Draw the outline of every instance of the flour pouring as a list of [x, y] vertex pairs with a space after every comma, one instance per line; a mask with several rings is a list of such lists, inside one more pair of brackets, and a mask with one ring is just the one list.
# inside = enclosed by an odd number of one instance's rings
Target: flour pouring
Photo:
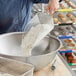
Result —
[[[37, 25], [31, 27], [31, 28], [27, 34], [25, 34], [24, 38], [22, 39], [21, 49], [23, 52], [22, 52], [24, 56], [30, 56], [31, 55], [31, 52], [35, 45], [42, 39], [51, 31], [51, 29], [53, 29], [53, 25], [52, 25], [52, 28], [51, 25], [52, 23], [50, 24], [51, 21], [53, 19], [51, 18], [52, 17], [44, 13], [39, 13], [38, 17], [39, 16], [39, 19], [40, 19], [41, 23], [37, 24]], [[43, 15], [44, 15], [44, 16]], [[37, 18], [38, 19], [38, 18]], [[38, 20], [37, 21], [38, 21]], [[41, 21], [42, 20], [42, 21]]]

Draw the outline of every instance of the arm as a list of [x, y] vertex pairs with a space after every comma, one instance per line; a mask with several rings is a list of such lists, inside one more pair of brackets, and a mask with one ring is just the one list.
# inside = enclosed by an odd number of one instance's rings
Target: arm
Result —
[[63, 0], [32, 0], [34, 4], [35, 3], [48, 3], [48, 4], [45, 8], [46, 12], [51, 14], [55, 13], [53, 12], [59, 8], [59, 2]]

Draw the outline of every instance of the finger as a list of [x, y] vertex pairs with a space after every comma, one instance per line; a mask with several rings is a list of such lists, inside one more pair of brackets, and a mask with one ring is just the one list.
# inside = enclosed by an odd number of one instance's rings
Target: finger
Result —
[[49, 13], [49, 7], [47, 5], [45, 8], [45, 12], [48, 13]]
[[50, 9], [50, 14], [53, 14], [54, 13], [54, 9]]
[[58, 6], [54, 8], [55, 10], [55, 11], [60, 7]]
[[58, 8], [54, 8], [54, 11], [58, 10], [56, 9]]
[[59, 5], [54, 6], [51, 10], [50, 8], [50, 10], [52, 14], [59, 8]]
[[60, 7], [59, 2], [57, 2], [57, 9]]
[[52, 15], [57, 9], [57, 7], [52, 7], [54, 8], [50, 8], [50, 11]]

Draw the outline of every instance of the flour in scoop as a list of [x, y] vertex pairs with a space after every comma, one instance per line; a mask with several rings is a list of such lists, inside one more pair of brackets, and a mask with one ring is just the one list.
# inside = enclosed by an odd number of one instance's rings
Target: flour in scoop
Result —
[[15, 76], [7, 73], [0, 73], [0, 76]]
[[26, 34], [22, 40], [22, 45], [21, 46], [22, 52], [24, 56], [30, 56], [31, 55], [31, 51], [36, 40], [39, 34], [39, 32], [40, 34], [42, 29], [43, 31], [43, 26], [41, 24], [34, 27], [31, 27], [30, 31]]
[[48, 24], [40, 24], [36, 26], [31, 28], [29, 32], [25, 35], [22, 41], [22, 43], [21, 47], [23, 52], [22, 52], [24, 56], [30, 56], [31, 55], [31, 51], [34, 46], [42, 39], [49, 33], [51, 28], [50, 27]]

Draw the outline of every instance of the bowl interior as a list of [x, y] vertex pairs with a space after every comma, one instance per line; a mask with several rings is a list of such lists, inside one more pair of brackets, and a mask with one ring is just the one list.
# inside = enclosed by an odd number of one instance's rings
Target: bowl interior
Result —
[[50, 53], [55, 52], [59, 49], [60, 45], [60, 41], [55, 38], [51, 36], [50, 37], [46, 37], [39, 42], [32, 50], [32, 55], [41, 55]]
[[[5, 34], [0, 36], [0, 54], [2, 54], [12, 56], [23, 56], [23, 51], [21, 51], [21, 46], [20, 48], [21, 45], [22, 35], [24, 35], [24, 33], [8, 33], [10, 34]], [[33, 49], [32, 51], [32, 55], [40, 55], [49, 53], [53, 51], [56, 51], [60, 46], [60, 41], [57, 39], [51, 36], [52, 37], [46, 37], [39, 42]]]

